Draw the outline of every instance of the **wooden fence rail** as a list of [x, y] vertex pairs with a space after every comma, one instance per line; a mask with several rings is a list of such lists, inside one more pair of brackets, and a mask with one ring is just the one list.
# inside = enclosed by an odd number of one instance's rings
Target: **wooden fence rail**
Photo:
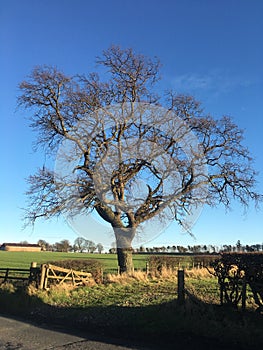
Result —
[[30, 266], [32, 267], [28, 269], [12, 268], [0, 268], [0, 281], [2, 280], [3, 283], [7, 282], [9, 280], [14, 280], [27, 281], [32, 282], [36, 277], [39, 272], [40, 269], [35, 267]]
[[78, 271], [72, 269], [68, 269], [60, 267], [50, 264], [42, 264], [41, 269], [41, 274], [39, 288], [42, 289], [48, 289], [49, 287], [49, 282], [52, 281], [56, 283], [57, 284], [61, 284], [67, 282], [71, 282], [74, 286], [83, 285], [87, 285], [89, 282], [92, 275], [91, 273]]
[[50, 264], [42, 264], [41, 267], [36, 267], [36, 263], [32, 263], [30, 269], [10, 268], [0, 268], [0, 282], [4, 283], [10, 280], [23, 281], [27, 281], [30, 285], [30, 283], [35, 282], [36, 286], [41, 289], [48, 289], [51, 284], [55, 284], [70, 283], [75, 286], [88, 284], [92, 275], [91, 273], [73, 270], [60, 267]]

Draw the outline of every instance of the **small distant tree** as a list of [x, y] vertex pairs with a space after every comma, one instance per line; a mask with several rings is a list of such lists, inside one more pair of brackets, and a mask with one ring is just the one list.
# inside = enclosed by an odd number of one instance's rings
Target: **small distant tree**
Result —
[[200, 253], [201, 247], [200, 245], [194, 245], [193, 248], [193, 253]]
[[94, 253], [94, 252], [96, 249], [96, 245], [93, 241], [89, 240], [85, 240], [85, 248], [88, 253]]
[[174, 244], [172, 247], [171, 247], [173, 252], [176, 252], [177, 248]]
[[96, 246], [96, 250], [97, 250], [100, 255], [104, 249], [103, 245], [100, 243], [99, 242]]
[[239, 239], [236, 244], [237, 252], [241, 252], [242, 248], [242, 245]]
[[255, 247], [255, 249], [258, 253], [260, 250], [260, 244], [256, 244]]
[[41, 240], [38, 240], [37, 244], [42, 248], [40, 249], [44, 251], [48, 250], [49, 246], [49, 242], [48, 244], [45, 240], [40, 239]]
[[207, 253], [208, 252], [207, 245], [203, 245], [202, 248], [201, 248], [203, 252]]
[[116, 254], [117, 250], [117, 249], [113, 247], [109, 249], [109, 253], [112, 254]]
[[157, 253], [161, 252], [160, 251], [160, 247], [153, 247], [153, 251]]
[[177, 247], [178, 252], [180, 253], [184, 253], [184, 247], [179, 245]]
[[28, 241], [24, 240], [25, 241], [21, 241], [20, 244], [23, 245], [28, 245], [29, 244]]
[[209, 249], [211, 253], [215, 253], [216, 251], [216, 247], [213, 245], [209, 245]]
[[[190, 209], [202, 203], [211, 206], [222, 204], [229, 208], [232, 199], [238, 200], [246, 207], [251, 200], [257, 202], [261, 197], [255, 189], [256, 173], [252, 166], [252, 159], [247, 149], [243, 144], [243, 133], [227, 115], [217, 119], [205, 113], [200, 103], [190, 96], [177, 94], [173, 92], [157, 95], [155, 85], [159, 78], [159, 61], [137, 54], [131, 49], [123, 49], [113, 46], [104, 52], [97, 62], [104, 71], [102, 79], [96, 72], [83, 76], [68, 76], [54, 67], [36, 67], [28, 79], [20, 84], [19, 104], [30, 111], [31, 127], [38, 132], [36, 145], [43, 147], [47, 155], [56, 154], [59, 144], [64, 141], [70, 141], [79, 152], [79, 161], [73, 170], [75, 181], [68, 181], [63, 177], [54, 179], [54, 171], [43, 167], [29, 177], [29, 207], [26, 217], [32, 223], [40, 217], [49, 218], [63, 214], [88, 213], [93, 210], [112, 227], [116, 240], [118, 259], [121, 272], [132, 271], [132, 243], [140, 227], [155, 217], [162, 221], [165, 216], [183, 226]], [[139, 177], [145, 181], [145, 191], [137, 193], [133, 191], [134, 185]], [[198, 141], [197, 147], [190, 148], [192, 134]], [[186, 154], [181, 144], [185, 139], [184, 145], [189, 145]], [[166, 111], [158, 109], [161, 104]]]
[[66, 239], [65, 239], [55, 243], [55, 247], [58, 252], [69, 252], [69, 251], [71, 248], [70, 242]]
[[86, 248], [86, 239], [82, 237], [77, 237], [74, 242], [74, 249], [77, 251], [82, 253]]

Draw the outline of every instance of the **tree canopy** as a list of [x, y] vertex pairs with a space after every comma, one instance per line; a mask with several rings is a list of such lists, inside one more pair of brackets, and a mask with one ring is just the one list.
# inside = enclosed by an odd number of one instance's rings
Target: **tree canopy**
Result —
[[35, 145], [43, 147], [45, 152], [56, 156], [56, 169], [41, 168], [28, 178], [29, 186], [28, 194], [29, 200], [27, 217], [31, 223], [40, 217], [49, 218], [56, 215], [67, 214], [73, 216], [77, 213], [95, 210], [99, 216], [112, 226], [116, 239], [120, 271], [130, 270], [132, 263], [128, 253], [138, 228], [143, 224], [153, 218], [160, 220], [175, 220], [189, 230], [191, 226], [191, 211], [205, 204], [213, 206], [221, 203], [228, 208], [233, 198], [247, 206], [251, 200], [257, 203], [262, 197], [256, 190], [256, 172], [253, 168], [253, 161], [248, 150], [243, 144], [243, 133], [228, 115], [217, 119], [205, 113], [200, 103], [191, 96], [173, 93], [156, 93], [155, 84], [159, 78], [160, 61], [136, 54], [133, 50], [112, 46], [97, 59], [97, 63], [105, 70], [101, 76], [97, 73], [69, 77], [55, 67], [47, 66], [35, 67], [28, 79], [20, 84], [19, 104], [30, 110], [31, 127], [39, 133]]

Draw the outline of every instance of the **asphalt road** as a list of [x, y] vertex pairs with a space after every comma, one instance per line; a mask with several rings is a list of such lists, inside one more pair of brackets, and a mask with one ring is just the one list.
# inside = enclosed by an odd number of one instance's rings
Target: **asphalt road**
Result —
[[102, 342], [98, 341], [90, 340], [80, 335], [72, 335], [62, 330], [48, 329], [42, 326], [41, 327], [19, 320], [0, 316], [0, 350], [78, 350], [143, 350], [142, 348], [121, 346], [103, 341]]

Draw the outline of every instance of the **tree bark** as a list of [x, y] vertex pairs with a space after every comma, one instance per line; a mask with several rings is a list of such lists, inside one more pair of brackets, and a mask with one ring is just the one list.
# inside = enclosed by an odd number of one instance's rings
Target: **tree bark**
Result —
[[125, 272], [129, 274], [133, 273], [134, 269], [133, 264], [132, 252], [132, 248], [117, 248], [117, 253], [119, 270], [120, 274], [125, 273]]
[[119, 228], [113, 227], [116, 239], [117, 249], [117, 254], [119, 270], [121, 274], [126, 272], [127, 273], [133, 273], [134, 269], [133, 267], [132, 250], [133, 250], [131, 244], [133, 239], [135, 235], [136, 229], [134, 228]]

